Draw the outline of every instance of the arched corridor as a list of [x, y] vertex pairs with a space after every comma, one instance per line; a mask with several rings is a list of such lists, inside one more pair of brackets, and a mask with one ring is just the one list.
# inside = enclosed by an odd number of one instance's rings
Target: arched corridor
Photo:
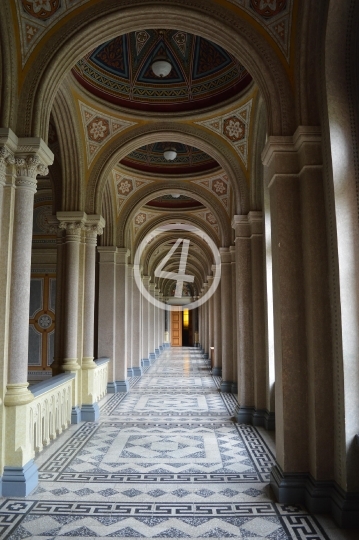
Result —
[[[51, 537], [96, 534], [162, 536], [224, 536], [308, 540], [345, 538], [332, 523], [343, 529], [359, 528], [359, 63], [359, 0], [309, 0], [0, 0], [0, 497], [0, 533], [11, 539], [35, 536], [37, 526]], [[52, 516], [58, 503], [99, 502], [117, 505], [104, 509], [100, 520], [79, 524], [81, 507], [59, 508], [59, 521]], [[37, 518], [41, 499], [51, 499], [51, 516]], [[119, 526], [121, 512], [145, 517]], [[164, 474], [183, 474], [171, 483], [161, 479]], [[132, 438], [120, 451], [121, 439]], [[224, 423], [220, 436], [215, 423]], [[213, 503], [218, 517], [209, 514]]]
[[194, 538], [223, 537], [280, 540], [296, 538], [325, 540], [332, 539], [333, 529], [323, 530], [317, 519], [311, 516], [301, 507], [283, 505], [276, 503], [268, 487], [270, 470], [274, 463], [274, 443], [264, 430], [234, 422], [237, 402], [233, 395], [218, 392], [219, 378], [211, 376], [209, 363], [198, 348], [172, 348], [166, 350], [142, 376], [133, 379], [131, 393], [109, 396], [101, 402], [101, 420], [97, 423], [84, 423], [70, 428], [65, 435], [55, 442], [37, 459], [40, 479], [39, 487], [26, 499], [3, 501], [1, 510], [8, 518], [7, 538], [92, 538], [96, 537]]

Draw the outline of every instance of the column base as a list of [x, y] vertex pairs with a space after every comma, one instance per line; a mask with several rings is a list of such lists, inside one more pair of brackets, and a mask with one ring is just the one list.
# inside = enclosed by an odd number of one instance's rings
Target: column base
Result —
[[160, 345], [159, 347], [160, 353], [162, 353], [164, 349], [163, 345]]
[[134, 367], [132, 368], [133, 372], [133, 376], [135, 377], [138, 376], [142, 376], [143, 370], [142, 372], [142, 367]]
[[346, 528], [359, 528], [359, 493], [350, 493], [346, 492], [335, 483], [331, 481], [325, 482], [316, 481], [309, 473], [284, 473], [278, 465], [272, 467], [270, 478], [270, 484], [279, 503], [292, 505], [299, 504], [304, 504], [310, 513], [330, 513], [339, 527]]
[[232, 383], [230, 392], [233, 394], [237, 395], [238, 393], [238, 388], [237, 383]]
[[212, 370], [212, 375], [215, 376], [220, 376], [221, 378], [222, 374], [222, 368], [220, 367], [213, 367]]
[[150, 353], [149, 354], [149, 359], [151, 362], [152, 363], [156, 360], [156, 356], [154, 352]]
[[151, 360], [148, 358], [143, 358], [145, 359], [141, 359], [141, 363], [142, 367], [147, 367], [151, 366]]
[[128, 380], [124, 380], [126, 381], [116, 381], [117, 392], [120, 393], [126, 393], [129, 391], [130, 387]]
[[157, 359], [160, 355], [160, 349], [155, 349], [155, 354]]
[[253, 407], [239, 407], [237, 414], [237, 423], [249, 424], [258, 427], [262, 427], [269, 431], [271, 430], [275, 430], [275, 413], [264, 410], [257, 410]]
[[222, 381], [220, 385], [220, 391], [226, 393], [231, 393], [232, 383], [233, 382], [226, 381]]
[[79, 407], [77, 405], [76, 407], [72, 407], [71, 416], [71, 424], [77, 424], [81, 422], [81, 411]]
[[204, 359], [209, 359], [209, 354], [207, 353], [203, 353]]
[[81, 410], [81, 418], [83, 421], [90, 422], [94, 422], [98, 420], [100, 416], [100, 412], [99, 408], [98, 403], [94, 403], [92, 404], [88, 404], [82, 405]]
[[165, 342], [164, 344], [164, 348], [170, 348], [170, 343], [169, 342]]
[[25, 497], [31, 493], [38, 485], [38, 470], [33, 460], [30, 460], [27, 464], [22, 467], [5, 466], [4, 469], [2, 479], [2, 497]]
[[107, 393], [109, 393], [113, 394], [117, 392], [117, 390], [116, 383], [112, 381], [107, 383]]
[[132, 368], [127, 368], [127, 376], [128, 378], [132, 378], [134, 376], [133, 373], [133, 368], [131, 367]]

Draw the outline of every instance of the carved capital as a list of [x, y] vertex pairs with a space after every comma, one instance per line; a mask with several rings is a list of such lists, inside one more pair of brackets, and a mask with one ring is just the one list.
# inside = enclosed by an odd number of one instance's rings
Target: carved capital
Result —
[[61, 230], [65, 230], [66, 232], [66, 240], [74, 240], [79, 241], [81, 236], [81, 232], [84, 226], [83, 222], [81, 221], [75, 221], [67, 222], [63, 221], [59, 223], [59, 229]]
[[5, 175], [7, 171], [7, 167], [13, 165], [14, 165], [15, 161], [14, 155], [4, 146], [0, 148], [0, 183], [3, 184], [5, 183]]
[[84, 228], [86, 235], [87, 238], [95, 238], [103, 234], [103, 226], [100, 224], [90, 224], [92, 225], [86, 224], [84, 227]]
[[48, 174], [48, 167], [43, 164], [40, 159], [37, 155], [32, 155], [25, 157], [15, 157], [16, 175], [18, 177], [24, 177], [31, 178], [35, 181], [38, 174], [44, 176], [44, 175]]

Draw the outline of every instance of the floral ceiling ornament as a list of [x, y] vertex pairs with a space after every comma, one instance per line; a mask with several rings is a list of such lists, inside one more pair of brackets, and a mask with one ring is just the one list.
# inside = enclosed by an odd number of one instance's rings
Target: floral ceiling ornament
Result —
[[224, 115], [196, 123], [216, 133], [230, 143], [240, 157], [246, 169], [248, 165], [248, 140], [250, 125], [251, 112], [253, 99], [250, 99], [247, 103], [233, 111]]
[[293, 0], [228, 0], [232, 3], [238, 6], [248, 13], [265, 28], [268, 33], [274, 40], [281, 50], [289, 64], [291, 31], [293, 8]]
[[199, 180], [192, 180], [191, 183], [194, 183], [203, 187], [210, 192], [215, 195], [218, 200], [222, 203], [226, 210], [229, 216], [231, 213], [231, 209], [232, 191], [230, 185], [228, 181], [228, 177], [223, 171], [222, 173], [218, 173], [214, 176]]
[[78, 7], [90, 1], [91, 0], [12, 0], [16, 7], [17, 13], [17, 19], [19, 27], [21, 46], [22, 66], [24, 66], [36, 46], [45, 34], [63, 17]]
[[118, 168], [114, 168], [112, 171], [113, 182], [117, 200], [117, 213], [120, 214], [120, 209], [122, 205], [126, 200], [130, 196], [138, 190], [144, 186], [149, 184], [153, 182], [153, 181], [141, 179], [126, 174]]
[[101, 112], [90, 107], [79, 100], [82, 121], [86, 143], [87, 165], [89, 167], [97, 154], [103, 146], [105, 144], [114, 136], [124, 130], [132, 127], [136, 123], [109, 116]]

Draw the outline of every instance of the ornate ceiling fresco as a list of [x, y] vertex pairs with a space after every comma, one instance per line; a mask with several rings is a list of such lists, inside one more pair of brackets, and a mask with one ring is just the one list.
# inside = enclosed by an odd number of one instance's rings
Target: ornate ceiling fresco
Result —
[[[121, 161], [121, 164], [139, 171], [156, 174], [196, 174], [213, 170], [219, 167], [218, 163], [206, 153], [196, 148], [180, 143], [167, 143], [159, 142], [141, 147], [132, 152]], [[164, 150], [169, 146], [177, 150], [177, 158], [173, 161], [168, 161], [163, 157]]]
[[[103, 44], [90, 52], [76, 64], [72, 72], [81, 85], [95, 95], [111, 103], [139, 111], [174, 112], [196, 110], [213, 105], [238, 95], [253, 80], [245, 68], [231, 55], [219, 46], [198, 36], [176, 30], [143, 30], [117, 37]], [[171, 73], [161, 79], [155, 76], [151, 68], [152, 61], [158, 54], [167, 56], [172, 65]]]

